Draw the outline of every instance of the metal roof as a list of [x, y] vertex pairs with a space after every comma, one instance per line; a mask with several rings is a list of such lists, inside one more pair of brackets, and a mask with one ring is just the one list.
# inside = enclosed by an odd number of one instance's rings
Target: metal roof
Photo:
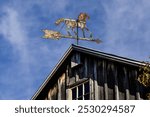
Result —
[[76, 45], [74, 45], [72, 44], [68, 49], [63, 56], [56, 65], [52, 71], [48, 76], [46, 79], [39, 88], [36, 92], [32, 97], [31, 99], [33, 100], [37, 98], [37, 97], [41, 92], [43, 89], [47, 84], [53, 76], [64, 62], [68, 57], [71, 53], [73, 51], [75, 51], [87, 54], [98, 57], [110, 60], [119, 62], [127, 64], [134, 66], [138, 66], [143, 64], [142, 62], [135, 60], [123, 57], [122, 57], [115, 55], [102, 52], [88, 48]]

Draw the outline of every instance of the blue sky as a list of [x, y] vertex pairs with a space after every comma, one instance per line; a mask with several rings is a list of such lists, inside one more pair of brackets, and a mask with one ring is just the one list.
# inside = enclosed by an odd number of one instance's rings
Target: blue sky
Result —
[[87, 21], [87, 26], [93, 33], [94, 37], [100, 38], [104, 43], [98, 44], [87, 42], [80, 41], [80, 45], [91, 48], [99, 50], [104, 52], [142, 61], [149, 61], [148, 57], [150, 56], [150, 12], [150, 0], [24, 0], [26, 1], [18, 0], [1, 0], [0, 3], [0, 99], [30, 99], [35, 92], [43, 82], [48, 75], [64, 53], [71, 44], [75, 43], [75, 40], [70, 40], [62, 39], [58, 41], [50, 40], [45, 40], [41, 38], [43, 34], [41, 30], [46, 28], [49, 29], [59, 30], [60, 27], [55, 27], [54, 22], [59, 18], [76, 18], [80, 12], [87, 12], [90, 16], [90, 20]]

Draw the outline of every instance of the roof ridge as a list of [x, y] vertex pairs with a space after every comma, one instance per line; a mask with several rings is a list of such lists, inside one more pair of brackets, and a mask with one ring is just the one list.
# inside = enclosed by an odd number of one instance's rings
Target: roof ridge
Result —
[[141, 65], [142, 62], [134, 59], [131, 59], [127, 57], [120, 56], [113, 54], [108, 53], [101, 51], [91, 48], [89, 48], [82, 46], [72, 44], [71, 47], [74, 49], [80, 49], [91, 52], [99, 54], [102, 54], [106, 56], [106, 57], [110, 57], [118, 59], [121, 59], [126, 61], [133, 62], [136, 64]]

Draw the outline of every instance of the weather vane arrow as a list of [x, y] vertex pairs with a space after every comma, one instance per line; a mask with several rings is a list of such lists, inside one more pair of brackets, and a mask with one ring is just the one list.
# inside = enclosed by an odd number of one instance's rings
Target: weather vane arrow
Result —
[[[80, 13], [77, 20], [72, 19], [62, 18], [58, 19], [55, 23], [56, 25], [60, 25], [63, 22], [66, 26], [67, 34], [65, 35], [66, 34], [62, 34], [58, 31], [50, 30], [46, 29], [42, 30], [44, 33], [44, 34], [43, 38], [50, 39], [58, 40], [62, 38], [71, 39], [76, 39], [77, 41], [77, 46], [78, 44], [78, 40], [81, 40], [94, 42], [98, 43], [103, 42], [99, 39], [94, 39], [91, 32], [89, 30], [86, 25], [86, 19], [89, 19], [89, 16], [85, 13]], [[79, 28], [80, 28], [83, 34], [83, 37], [79, 36]], [[85, 29], [89, 34], [91, 36], [85, 37], [88, 35], [86, 34], [85, 33]], [[75, 30], [76, 28], [76, 32]]]

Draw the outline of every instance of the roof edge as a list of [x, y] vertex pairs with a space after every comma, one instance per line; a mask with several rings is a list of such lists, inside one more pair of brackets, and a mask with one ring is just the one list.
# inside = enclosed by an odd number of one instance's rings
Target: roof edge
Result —
[[118, 56], [114, 54], [111, 54], [99, 51], [94, 49], [88, 48], [81, 46], [76, 45], [72, 45], [73, 47], [73, 49], [83, 51], [90, 54], [94, 54], [98, 56], [100, 55], [101, 56], [105, 58], [106, 57], [107, 59], [107, 57], [115, 60], [116, 59], [122, 62], [128, 63], [132, 63], [132, 64], [140, 66], [138, 65], [144, 65], [143, 62], [133, 59], [128, 59], [130, 58]]
[[61, 65], [63, 62], [68, 56], [71, 52], [72, 52], [73, 48], [74, 45], [72, 44], [66, 51], [59, 61], [55, 66], [50, 73], [46, 78], [44, 81], [35, 93], [31, 98], [31, 100], [35, 100], [37, 97], [39, 93], [40, 95], [40, 93], [42, 90], [50, 80], [55, 73]]

